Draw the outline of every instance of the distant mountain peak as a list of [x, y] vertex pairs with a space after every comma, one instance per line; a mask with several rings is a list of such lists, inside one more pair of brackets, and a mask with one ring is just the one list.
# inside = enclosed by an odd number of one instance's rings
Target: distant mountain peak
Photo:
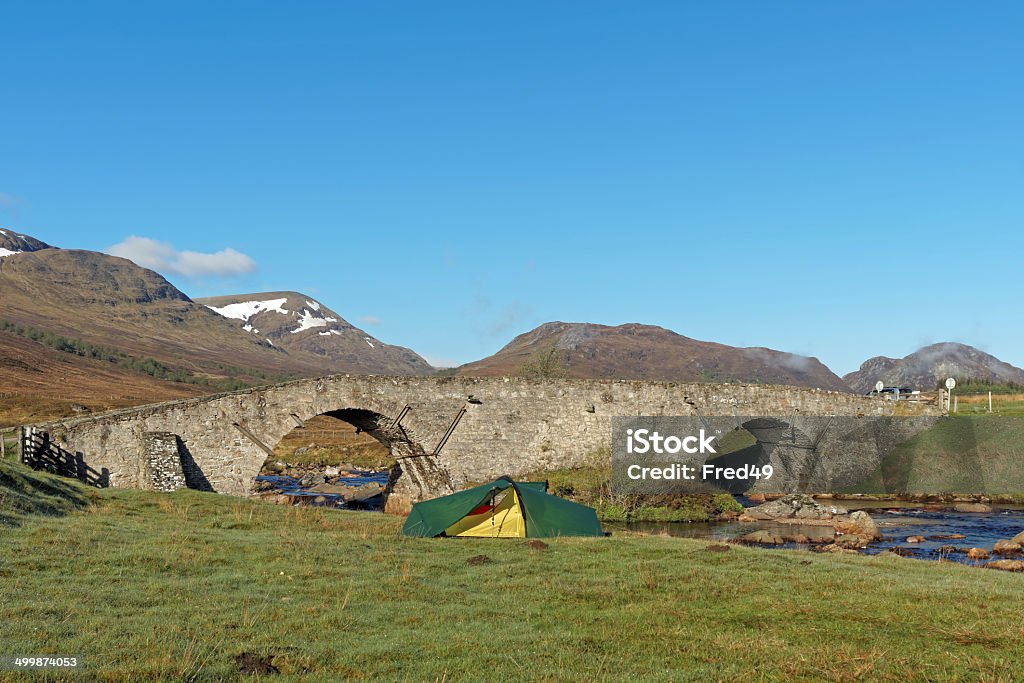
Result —
[[298, 334], [316, 329], [319, 335], [326, 336], [356, 329], [339, 315], [309, 296], [296, 292], [269, 292], [253, 294], [213, 297], [200, 300], [206, 307], [224, 317], [242, 321], [244, 330], [260, 334], [256, 326], [261, 322], [278, 333]]
[[900, 359], [878, 356], [866, 360], [857, 371], [847, 374], [843, 379], [857, 392], [868, 392], [879, 380], [888, 386], [902, 386], [925, 391], [933, 390], [940, 381], [948, 377], [953, 377], [959, 380], [973, 379], [1000, 382], [1010, 382], [1024, 384], [1024, 371], [972, 346], [956, 342], [940, 342], [923, 347]]
[[6, 257], [21, 253], [32, 252], [54, 247], [32, 237], [9, 229], [4, 228], [0, 230], [0, 258]]
[[815, 387], [839, 391], [849, 390], [842, 380], [816, 359], [766, 348], [739, 348], [717, 343], [696, 340], [658, 326], [633, 323], [611, 326], [588, 323], [568, 323], [556, 321], [543, 324], [518, 336], [492, 356], [457, 368], [457, 374], [486, 376], [543, 373], [579, 378], [632, 379], [674, 381], [764, 383]]
[[409, 349], [385, 344], [347, 321], [318, 300], [300, 292], [281, 291], [211, 297], [196, 300], [211, 310], [226, 318], [238, 321], [243, 330], [258, 335], [277, 348], [285, 350], [300, 350], [313, 354], [333, 363], [351, 364], [357, 371], [379, 374], [428, 374], [434, 369], [421, 357]]

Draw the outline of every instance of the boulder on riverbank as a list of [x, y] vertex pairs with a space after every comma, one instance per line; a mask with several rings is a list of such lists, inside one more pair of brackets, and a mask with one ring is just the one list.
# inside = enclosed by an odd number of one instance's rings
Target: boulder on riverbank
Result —
[[987, 559], [990, 557], [990, 553], [986, 550], [982, 548], [975, 548], [968, 549], [967, 554], [968, 559], [975, 560]]
[[833, 505], [822, 505], [806, 494], [789, 494], [777, 500], [771, 501], [746, 510], [739, 520], [744, 521], [788, 521], [811, 524], [819, 523], [828, 524], [836, 517], [847, 514], [847, 509]]
[[817, 552], [825, 552], [837, 554], [859, 554], [856, 549], [845, 546], [838, 542], [837, 542], [817, 547]]

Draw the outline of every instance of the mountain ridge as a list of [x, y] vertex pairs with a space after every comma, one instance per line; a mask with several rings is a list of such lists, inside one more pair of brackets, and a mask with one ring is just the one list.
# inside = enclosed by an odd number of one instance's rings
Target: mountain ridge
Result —
[[47, 385], [58, 394], [68, 377], [80, 377], [82, 372], [95, 373], [97, 382], [76, 381], [70, 389], [79, 402], [89, 403], [89, 391], [110, 400], [110, 387], [120, 384], [124, 394], [152, 402], [164, 391], [168, 398], [311, 376], [346, 373], [404, 375], [434, 372], [427, 362], [410, 350], [388, 345], [348, 324], [341, 316], [315, 301], [323, 313], [316, 313], [313, 299], [299, 324], [309, 325], [309, 332], [292, 335], [282, 332], [285, 344], [272, 333], [260, 337], [241, 329], [242, 321], [229, 318], [190, 297], [158, 273], [123, 258], [89, 250], [62, 249], [8, 228], [0, 228], [0, 320], [6, 332], [0, 340], [4, 347], [6, 389], [34, 395]]
[[922, 347], [902, 358], [875, 356], [864, 361], [859, 369], [844, 376], [843, 380], [856, 392], [865, 393], [873, 389], [877, 381], [881, 381], [887, 386], [903, 386], [918, 390], [929, 391], [934, 390], [939, 382], [948, 377], [953, 377], [961, 381], [969, 379], [1007, 383], [1024, 384], [1024, 369], [1018, 368], [972, 346], [956, 342], [942, 342]]
[[300, 351], [318, 356], [335, 365], [345, 367], [352, 372], [370, 374], [424, 375], [433, 373], [435, 369], [411, 349], [384, 343], [346, 320], [342, 316], [314, 298], [292, 290], [198, 298], [194, 300], [229, 320], [236, 321], [243, 331], [262, 337], [274, 346], [287, 351]]
[[550, 374], [575, 378], [788, 384], [849, 392], [849, 386], [817, 359], [761, 347], [742, 348], [692, 339], [661, 327], [634, 323], [613, 326], [553, 321], [519, 335], [492, 356], [455, 368], [454, 374], [468, 376], [491, 376], [503, 374]]

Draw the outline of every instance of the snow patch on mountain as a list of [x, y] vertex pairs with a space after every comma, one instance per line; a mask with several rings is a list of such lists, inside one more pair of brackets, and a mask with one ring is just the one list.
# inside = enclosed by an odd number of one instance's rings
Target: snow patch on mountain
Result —
[[0, 247], [0, 258], [20, 253], [22, 253], [21, 251], [11, 250], [4, 248]]
[[206, 306], [215, 312], [225, 317], [242, 320], [247, 322], [254, 316], [260, 313], [268, 311], [274, 311], [286, 315], [291, 313], [283, 308], [288, 298], [282, 298], [266, 301], [251, 301], [235, 303], [220, 307]]
[[290, 332], [294, 334], [310, 329], [321, 327], [327, 327], [330, 322], [338, 322], [338, 318], [326, 317], [313, 313], [304, 307], [300, 314], [300, 326]]

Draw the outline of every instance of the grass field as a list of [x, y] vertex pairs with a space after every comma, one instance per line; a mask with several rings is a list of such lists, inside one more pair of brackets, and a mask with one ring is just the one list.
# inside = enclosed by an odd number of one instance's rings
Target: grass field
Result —
[[[9, 525], [0, 529], [0, 654], [75, 654], [85, 656], [87, 672], [65, 680], [240, 680], [239, 656], [269, 657], [280, 673], [269, 680], [366, 681], [601, 680], [699, 681], [1018, 680], [1023, 661], [1024, 616], [1019, 608], [1023, 576], [942, 563], [741, 548], [709, 553], [704, 542], [664, 537], [618, 536], [609, 538], [551, 540], [548, 549], [531, 549], [519, 540], [405, 539], [399, 536], [400, 519], [377, 514], [285, 507], [191, 491], [163, 494], [126, 490], [89, 491], [85, 509], [82, 488], [2, 462], [0, 490], [20, 489], [20, 498], [0, 497]], [[37, 508], [24, 504], [33, 491], [66, 503]], [[0, 680], [25, 680], [25, 673], [0, 672]]]
[[[1024, 416], [1024, 394], [1018, 393], [1000, 394], [994, 393], [992, 397], [992, 414], [1004, 416]], [[957, 396], [957, 415], [971, 415], [988, 414], [988, 394], [965, 394]]]

